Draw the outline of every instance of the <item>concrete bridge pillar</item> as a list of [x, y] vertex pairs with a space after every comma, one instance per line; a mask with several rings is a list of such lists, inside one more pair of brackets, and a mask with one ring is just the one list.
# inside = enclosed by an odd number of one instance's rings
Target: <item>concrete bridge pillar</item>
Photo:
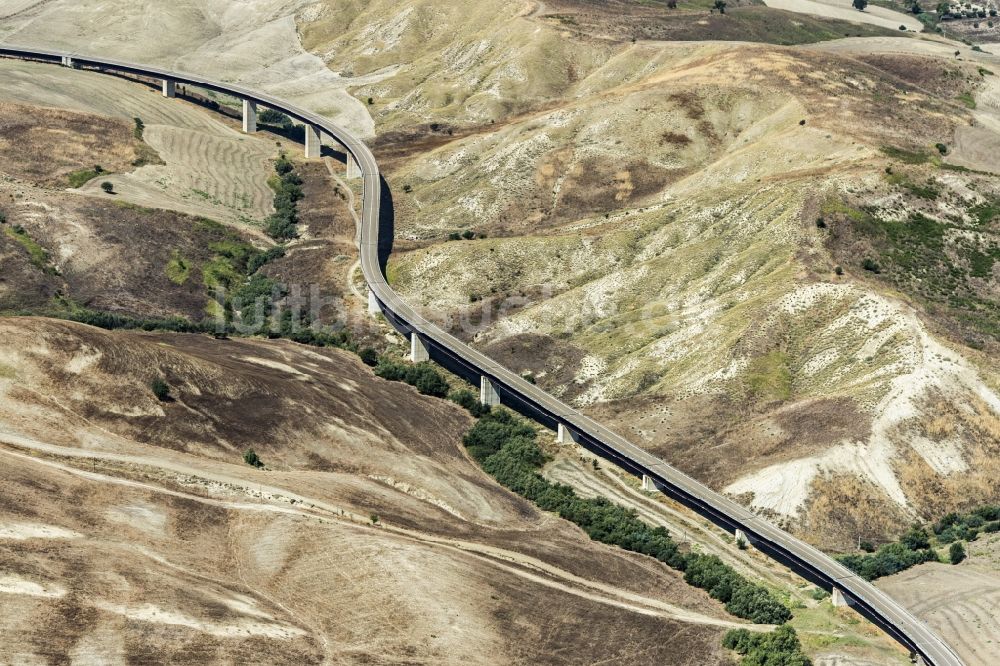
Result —
[[749, 546], [750, 542], [745, 533], [740, 529], [736, 529], [734, 534], [735, 542], [738, 544], [742, 543], [747, 546]]
[[354, 179], [361, 178], [363, 174], [357, 162], [352, 155], [348, 151], [347, 156], [347, 179]]
[[834, 607], [845, 607], [849, 605], [847, 599], [839, 588], [833, 586], [831, 599]]
[[381, 308], [379, 303], [372, 290], [368, 290], [368, 312], [372, 315], [376, 315], [381, 313]]
[[61, 59], [61, 64], [64, 66], [68, 67], [72, 67], [73, 65], [73, 61], [71, 56], [62, 56]]
[[256, 102], [244, 99], [243, 102], [243, 132], [249, 134], [256, 133], [257, 129], [257, 107]]
[[410, 332], [411, 347], [410, 360], [415, 363], [421, 362], [429, 360], [429, 352], [424, 342], [416, 332]]
[[162, 93], [164, 97], [169, 98], [174, 98], [176, 95], [176, 82], [165, 78], [162, 82]]
[[576, 442], [578, 441], [577, 434], [571, 429], [560, 422], [557, 427], [557, 443], [565, 443]]
[[305, 158], [319, 158], [321, 154], [321, 139], [318, 127], [310, 124], [305, 124]]
[[496, 384], [487, 376], [481, 376], [481, 384], [480, 401], [482, 405], [496, 406], [500, 405], [500, 399]]
[[652, 478], [645, 474], [642, 474], [642, 490], [654, 492], [658, 490]]

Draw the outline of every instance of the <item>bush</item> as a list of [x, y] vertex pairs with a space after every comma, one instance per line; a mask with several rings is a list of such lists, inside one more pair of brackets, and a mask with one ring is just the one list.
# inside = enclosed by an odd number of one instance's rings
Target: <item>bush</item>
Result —
[[401, 381], [416, 387], [421, 394], [444, 398], [448, 393], [448, 384], [441, 374], [429, 363], [409, 364], [398, 363], [380, 358], [375, 368], [375, 374], [381, 378], [393, 381]]
[[7, 216], [5, 212], [1, 210], [0, 211], [0, 224], [5, 224], [7, 221]]
[[755, 633], [745, 629], [732, 629], [725, 634], [722, 643], [725, 648], [736, 651], [742, 656], [739, 666], [810, 666], [811, 662], [801, 651], [801, 645], [794, 628], [784, 624], [770, 633]]
[[941, 155], [945, 155], [946, 154], [948, 149], [946, 145], [942, 143], [938, 143], [934, 145], [938, 151]]
[[267, 124], [281, 126], [292, 126], [293, 122], [289, 116], [279, 111], [270, 108], [260, 110], [258, 114], [258, 121], [263, 124]]
[[378, 361], [378, 356], [376, 350], [371, 347], [366, 347], [359, 350], [358, 354], [362, 362], [367, 365], [373, 367], [377, 365]]
[[472, 391], [465, 389], [460, 389], [449, 394], [448, 399], [469, 411], [474, 417], [478, 418], [490, 412], [491, 406], [482, 404], [478, 397]]
[[265, 231], [268, 235], [276, 240], [283, 241], [297, 237], [296, 225], [297, 221], [297, 203], [304, 195], [301, 185], [303, 180], [294, 172], [294, 165], [282, 154], [275, 163], [275, 170], [278, 177], [271, 179], [269, 183], [275, 192], [273, 203], [276, 211], [265, 220]]
[[100, 186], [102, 190], [106, 193], [111, 194], [114, 192], [114, 185], [108, 181], [103, 181]]
[[929, 535], [920, 527], [915, 525], [898, 540], [907, 548], [914, 551], [926, 549], [930, 547]]
[[263, 462], [252, 448], [248, 448], [243, 455], [243, 459], [245, 463], [258, 469], [264, 466]]
[[164, 402], [170, 400], [170, 390], [168, 385], [162, 378], [156, 378], [151, 382], [150, 387], [154, 395], [159, 401]]
[[865, 258], [862, 263], [862, 268], [867, 271], [872, 272], [877, 274], [881, 272], [881, 268], [877, 262], [870, 258]]
[[894, 574], [926, 561], [934, 561], [938, 559], [936, 552], [929, 548], [917, 550], [912, 550], [900, 542], [884, 545], [873, 554], [867, 555], [846, 555], [838, 558], [843, 564], [860, 575], [867, 580], [874, 580], [881, 577]]
[[949, 551], [949, 556], [951, 564], [956, 565], [963, 561], [966, 557], [966, 553], [964, 547], [961, 542], [956, 542], [951, 544]]
[[245, 271], [247, 275], [252, 275], [265, 265], [285, 255], [286, 251], [283, 246], [277, 246], [264, 251], [260, 251], [250, 255], [246, 261], [246, 266]]
[[134, 117], [134, 126], [133, 133], [134, 137], [138, 140], [143, 140], [144, 130], [144, 123], [140, 117]]

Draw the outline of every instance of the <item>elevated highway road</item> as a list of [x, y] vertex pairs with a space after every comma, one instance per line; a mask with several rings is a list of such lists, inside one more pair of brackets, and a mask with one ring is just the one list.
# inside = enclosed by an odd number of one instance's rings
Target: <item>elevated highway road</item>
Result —
[[391, 289], [385, 278], [381, 261], [387, 238], [381, 238], [382, 181], [375, 158], [366, 144], [327, 119], [264, 93], [186, 73], [175, 72], [143, 65], [73, 53], [0, 45], [0, 56], [29, 59], [103, 71], [130, 74], [162, 80], [164, 95], [172, 96], [177, 83], [191, 85], [243, 99], [246, 107], [260, 104], [286, 114], [306, 125], [307, 149], [318, 133], [327, 135], [344, 147], [350, 168], [359, 168], [363, 179], [363, 196], [360, 255], [363, 274], [369, 288], [372, 308], [377, 307], [400, 332], [411, 337], [413, 349], [469, 379], [480, 382], [484, 401], [501, 403], [541, 421], [590, 450], [624, 468], [730, 532], [740, 532], [751, 544], [812, 582], [834, 592], [834, 597], [859, 611], [912, 652], [916, 661], [937, 666], [962, 666], [961, 658], [938, 636], [892, 598], [827, 555], [760, 518], [742, 506], [684, 474], [507, 369], [430, 322]]

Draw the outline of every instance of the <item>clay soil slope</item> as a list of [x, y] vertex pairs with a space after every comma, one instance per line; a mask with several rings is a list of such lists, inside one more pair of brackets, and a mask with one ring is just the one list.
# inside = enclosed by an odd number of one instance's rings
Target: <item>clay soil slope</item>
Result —
[[[82, 659], [120, 661], [319, 663], [326, 661], [436, 661], [446, 663], [586, 663], [647, 658], [687, 664], [726, 663], [718, 648], [720, 632], [733, 623], [717, 604], [656, 562], [592, 543], [579, 530], [544, 514], [498, 487], [465, 457], [459, 438], [471, 419], [451, 403], [419, 396], [411, 387], [376, 379], [353, 355], [277, 342], [115, 332], [41, 319], [19, 318], [0, 320], [4, 346], [0, 354], [0, 451], [5, 471], [0, 516], [0, 594], [5, 599], [3, 661]], [[152, 376], [164, 376], [171, 388], [171, 399], [160, 403], [147, 387]], [[254, 447], [267, 466], [262, 471], [241, 463], [242, 451]]]

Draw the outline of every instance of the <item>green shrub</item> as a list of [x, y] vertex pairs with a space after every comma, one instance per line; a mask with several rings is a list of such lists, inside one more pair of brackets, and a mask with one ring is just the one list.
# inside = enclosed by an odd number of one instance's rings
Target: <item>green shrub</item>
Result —
[[375, 368], [375, 374], [381, 378], [393, 381], [401, 381], [412, 385], [422, 394], [438, 397], [445, 397], [448, 393], [448, 384], [441, 374], [429, 363], [407, 364], [394, 362], [386, 359], [379, 359], [378, 363]]
[[743, 629], [734, 629], [727, 632], [723, 639], [723, 647], [735, 651], [742, 656], [739, 666], [810, 666], [811, 662], [801, 651], [801, 644], [793, 627], [784, 624], [770, 633], [758, 633]]
[[243, 455], [243, 459], [245, 463], [258, 469], [264, 466], [263, 462], [252, 448], [248, 448]]
[[491, 406], [482, 404], [478, 397], [473, 392], [466, 389], [460, 389], [449, 394], [448, 399], [469, 411], [474, 417], [478, 418], [491, 411]]
[[951, 564], [956, 565], [963, 561], [966, 557], [966, 553], [964, 547], [961, 542], [956, 542], [951, 544], [949, 551], [949, 557]]
[[103, 181], [100, 186], [103, 191], [108, 194], [114, 193], [114, 185], [109, 181]]
[[865, 258], [862, 262], [862, 268], [867, 271], [872, 272], [877, 274], [881, 272], [881, 268], [877, 262], [870, 258]]
[[926, 561], [934, 561], [938, 559], [936, 552], [930, 548], [912, 550], [902, 543], [898, 542], [884, 545], [873, 554], [865, 555], [846, 555], [838, 558], [843, 564], [860, 575], [867, 580], [874, 580], [881, 577], [894, 574]]
[[288, 292], [284, 285], [273, 279], [258, 273], [254, 275], [244, 284], [235, 289], [231, 296], [231, 302], [237, 305], [242, 312], [255, 307], [262, 307], [264, 312], [271, 312], [274, 300], [281, 298]]
[[156, 378], [151, 382], [150, 387], [155, 397], [162, 402], [170, 400], [170, 390], [168, 384], [161, 378]]
[[930, 548], [929, 536], [919, 525], [915, 525], [900, 537], [899, 541], [910, 550], [921, 550]]
[[258, 123], [280, 126], [286, 126], [290, 127], [294, 124], [289, 116], [279, 111], [272, 109], [261, 109], [258, 114]]
[[96, 167], [93, 169], [81, 169], [69, 173], [67, 177], [70, 188], [78, 188], [93, 179], [104, 173], [103, 169], [97, 171], [101, 167]]
[[265, 265], [277, 259], [285, 256], [286, 251], [283, 246], [277, 246], [264, 251], [259, 251], [249, 256], [246, 263], [246, 274], [252, 275]]
[[378, 361], [378, 356], [376, 350], [371, 347], [365, 347], [359, 350], [358, 354], [362, 362], [367, 365], [373, 367], [377, 365]]
[[294, 165], [282, 154], [275, 163], [276, 178], [272, 178], [269, 182], [275, 193], [274, 200], [275, 213], [269, 216], [265, 222], [265, 232], [276, 240], [282, 241], [291, 239], [297, 236], [296, 226], [297, 222], [297, 203], [304, 195], [302, 188], [302, 180], [294, 171]]

